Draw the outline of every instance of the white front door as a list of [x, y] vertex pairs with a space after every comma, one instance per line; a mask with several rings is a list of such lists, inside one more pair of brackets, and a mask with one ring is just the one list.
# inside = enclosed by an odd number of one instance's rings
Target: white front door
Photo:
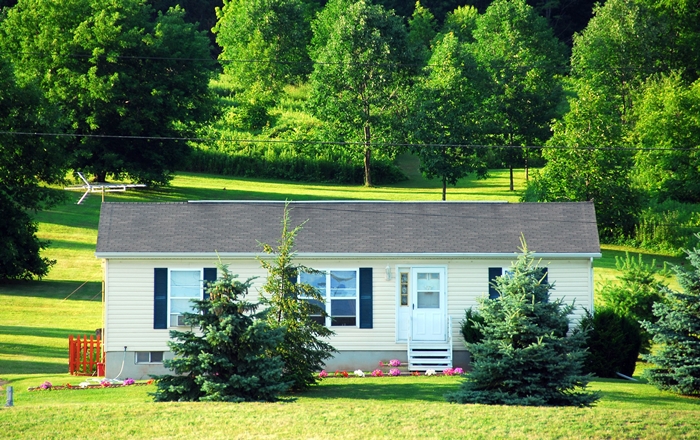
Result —
[[418, 341], [446, 341], [446, 314], [445, 295], [446, 277], [444, 268], [412, 268], [412, 339]]

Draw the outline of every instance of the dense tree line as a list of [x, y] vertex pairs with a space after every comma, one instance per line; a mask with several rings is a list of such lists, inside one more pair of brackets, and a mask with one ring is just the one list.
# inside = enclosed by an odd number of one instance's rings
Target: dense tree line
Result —
[[[3, 131], [45, 133], [26, 142], [17, 134], [2, 138], [3, 152], [18, 144], [44, 145], [48, 156], [61, 157], [38, 172], [15, 168], [27, 185], [19, 187], [3, 176], [3, 195], [21, 210], [41, 208], [51, 201], [36, 195], [41, 182], [56, 180], [70, 169], [91, 172], [98, 181], [112, 176], [165, 185], [192, 149], [191, 138], [245, 138], [260, 132], [269, 139], [294, 142], [278, 155], [318, 158], [344, 169], [351, 163], [363, 167], [365, 185], [374, 183], [373, 162], [385, 171], [398, 152], [411, 151], [421, 159], [422, 173], [443, 182], [443, 199], [447, 197], [447, 187], [470, 173], [486, 178], [488, 167], [525, 167], [543, 160], [548, 164], [529, 180], [525, 199], [543, 201], [595, 200], [602, 236], [607, 240], [637, 240], [636, 244], [654, 246], [689, 245], [676, 236], [656, 234], [671, 206], [688, 213], [688, 203], [698, 203], [698, 79], [700, 72], [700, 13], [694, 1], [609, 0], [593, 8], [591, 1], [489, 0], [424, 0], [414, 4], [389, 0], [213, 0], [205, 2], [129, 0], [110, 5], [96, 0], [73, 0], [59, 4], [34, 0], [1, 3], [0, 42], [8, 85], [2, 98], [26, 94], [37, 97], [17, 100], [19, 106], [28, 106], [41, 129], [18, 128], [29, 123], [13, 116], [25, 110], [8, 110]], [[274, 128], [273, 110], [286, 98], [288, 85], [303, 87], [307, 123]], [[226, 148], [208, 145], [195, 153], [198, 163], [221, 162], [215, 158], [249, 150], [251, 146], [225, 140]], [[28, 218], [12, 226], [25, 237], [33, 237], [34, 226]], [[210, 79], [225, 78], [228, 90], [216, 98]], [[0, 276], [13, 278], [44, 274], [38, 269], [18, 275], [7, 271]], [[317, 167], [299, 166], [311, 173], [319, 175]], [[683, 223], [692, 226], [692, 213]]]

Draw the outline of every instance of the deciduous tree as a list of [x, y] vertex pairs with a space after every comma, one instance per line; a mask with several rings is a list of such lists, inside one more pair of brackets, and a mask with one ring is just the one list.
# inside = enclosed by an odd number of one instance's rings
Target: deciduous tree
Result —
[[60, 138], [44, 136], [30, 136], [31, 133], [51, 132], [60, 131], [56, 109], [48, 104], [38, 88], [32, 82], [21, 86], [16, 83], [14, 70], [3, 57], [0, 61], [0, 128], [0, 180], [0, 245], [0, 280], [15, 279], [26, 279], [45, 276], [54, 262], [40, 255], [41, 250], [47, 247], [48, 243], [37, 238], [37, 226], [29, 211], [49, 207], [60, 199], [60, 194], [42, 185], [45, 183], [59, 183], [65, 175], [66, 165], [64, 145]]
[[0, 44], [14, 64], [23, 84], [37, 79], [50, 102], [60, 107], [70, 132], [75, 135], [71, 147], [71, 165], [74, 169], [93, 173], [98, 180], [104, 180], [107, 174], [125, 175], [142, 182], [165, 184], [188, 149], [185, 142], [173, 139], [193, 134], [199, 122], [207, 120], [213, 108], [208, 83], [213, 66], [207, 37], [183, 20], [184, 10], [177, 8], [156, 15], [146, 0], [126, 0], [112, 3], [95, 0], [72, 0], [59, 3], [36, 0], [21, 0], [7, 14], [0, 26]]
[[365, 175], [365, 185], [372, 186], [371, 167], [372, 154], [382, 150], [373, 144], [379, 139], [388, 139], [393, 116], [391, 110], [404, 83], [407, 65], [414, 63], [407, 46], [407, 32], [400, 18], [367, 0], [360, 0], [346, 8], [333, 24], [325, 45], [316, 54], [314, 69], [310, 77], [309, 108], [313, 114], [330, 125], [332, 130], [351, 143], [346, 147], [359, 153], [364, 163]]
[[[523, 0], [496, 0], [487, 9], [485, 13], [477, 18], [472, 49], [479, 64], [488, 72], [492, 85], [490, 98], [486, 101], [484, 118], [491, 124], [492, 144], [503, 146], [520, 146], [541, 145], [549, 138], [551, 121], [559, 114], [558, 108], [563, 98], [561, 80], [566, 62], [564, 45], [555, 37], [545, 19], [541, 17]], [[504, 165], [511, 169], [510, 189], [514, 190], [512, 172], [516, 163], [524, 161], [527, 173], [529, 149], [503, 148], [496, 151]]]
[[484, 73], [479, 70], [473, 57], [453, 33], [448, 33], [435, 43], [432, 56], [426, 69], [426, 75], [414, 85], [408, 119], [410, 138], [417, 145], [411, 149], [420, 159], [420, 170], [426, 178], [439, 178], [442, 182], [442, 200], [446, 199], [446, 184], [456, 185], [460, 179], [474, 172], [479, 177], [485, 177], [488, 171], [484, 158], [484, 149], [469, 146], [477, 144], [482, 140], [483, 129], [480, 116], [487, 79]]
[[223, 8], [217, 8], [217, 23], [213, 30], [217, 36], [217, 42], [223, 49], [221, 56], [224, 72], [230, 75], [239, 87], [251, 94], [265, 94], [270, 99], [275, 100], [285, 85], [302, 81], [311, 70], [307, 47], [310, 41], [311, 29], [305, 3], [301, 0], [225, 0]]

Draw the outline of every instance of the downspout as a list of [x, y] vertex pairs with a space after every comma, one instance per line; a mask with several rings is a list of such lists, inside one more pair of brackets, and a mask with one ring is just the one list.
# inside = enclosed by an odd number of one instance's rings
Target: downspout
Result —
[[589, 277], [590, 299], [590, 310], [591, 314], [594, 314], [594, 276], [593, 261], [593, 257], [590, 257], [590, 273]]

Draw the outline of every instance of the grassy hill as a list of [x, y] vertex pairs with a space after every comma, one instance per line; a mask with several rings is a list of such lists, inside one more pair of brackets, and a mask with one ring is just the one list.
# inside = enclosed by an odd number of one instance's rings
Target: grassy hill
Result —
[[[457, 387], [459, 377], [337, 379], [327, 380], [307, 394], [276, 404], [154, 404], [147, 393], [155, 391], [152, 387], [74, 391], [31, 392], [26, 390], [49, 380], [55, 384], [78, 383], [84, 379], [67, 376], [67, 335], [90, 333], [101, 326], [101, 264], [94, 256], [101, 196], [92, 194], [81, 206], [75, 204], [81, 194], [71, 193], [68, 203], [37, 214], [40, 237], [53, 242], [45, 254], [58, 262], [45, 280], [0, 284], [0, 389], [10, 383], [15, 389], [15, 408], [0, 408], [0, 425], [6, 427], [3, 438], [82, 438], [96, 436], [114, 438], [154, 437], [246, 438], [250, 437], [297, 438], [315, 437], [374, 438], [381, 436], [427, 437], [502, 437], [525, 438], [560, 437], [650, 437], [697, 438], [700, 428], [700, 401], [663, 393], [647, 385], [615, 380], [596, 380], [590, 385], [604, 394], [597, 408], [583, 410], [574, 408], [516, 408], [446, 404], [441, 395]], [[359, 186], [328, 185], [255, 180], [187, 173], [177, 173], [170, 187], [107, 194], [106, 200], [126, 202], [243, 199], [300, 200], [346, 199], [385, 200], [440, 200], [440, 182], [424, 180], [417, 171], [417, 162], [408, 156], [400, 162], [410, 180], [391, 187], [366, 188]], [[448, 192], [448, 200], [518, 200], [518, 193], [508, 191], [508, 171], [494, 170], [490, 179], [481, 182], [466, 178]], [[624, 256], [625, 249], [606, 246], [594, 272], [597, 280], [615, 277], [615, 256]], [[523, 172], [516, 173], [518, 189], [523, 188]], [[667, 258], [646, 253], [645, 259], [657, 258], [658, 265]]]

